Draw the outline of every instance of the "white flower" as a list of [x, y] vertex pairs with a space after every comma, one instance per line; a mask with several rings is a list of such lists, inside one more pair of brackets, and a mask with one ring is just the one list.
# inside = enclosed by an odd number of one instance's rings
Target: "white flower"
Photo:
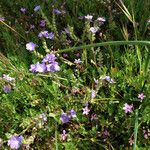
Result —
[[80, 64], [82, 61], [79, 59], [75, 59], [74, 63], [76, 64]]
[[91, 27], [90, 30], [92, 33], [96, 33], [97, 32], [99, 28], [97, 27]]
[[96, 19], [101, 22], [105, 22], [107, 20], [103, 17], [100, 17]]
[[14, 81], [16, 79], [9, 76], [10, 75], [3, 74], [3, 79], [7, 80], [8, 81]]
[[93, 16], [92, 15], [88, 15], [84, 17], [86, 18], [84, 19], [91, 20], [92, 20]]
[[26, 44], [26, 49], [30, 51], [34, 51], [34, 49], [35, 49], [37, 45], [32, 42], [30, 42]]

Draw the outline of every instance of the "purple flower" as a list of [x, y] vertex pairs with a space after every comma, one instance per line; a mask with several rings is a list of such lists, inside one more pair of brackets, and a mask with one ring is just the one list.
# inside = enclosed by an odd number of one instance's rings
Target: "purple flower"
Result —
[[61, 138], [64, 142], [66, 140], [68, 135], [67, 135], [65, 130], [63, 130], [63, 133], [61, 134]]
[[96, 92], [97, 91], [93, 90], [92, 89], [91, 96], [92, 99], [96, 97]]
[[87, 105], [84, 109], [83, 107], [83, 114], [88, 115], [90, 111], [90, 110]]
[[44, 37], [48, 37], [49, 34], [48, 31], [41, 31], [38, 35], [38, 37], [41, 37], [39, 38]]
[[30, 69], [29, 70], [33, 72], [34, 74], [34, 72], [38, 72], [42, 73], [46, 71], [46, 67], [45, 63], [41, 63], [41, 65], [38, 61], [36, 64], [32, 64], [30, 65]]
[[30, 29], [34, 29], [35, 27], [35, 25], [30, 25]]
[[111, 76], [104, 76], [106, 77], [102, 77], [99, 79], [105, 80], [110, 83], [113, 84], [116, 82], [114, 80], [109, 77]]
[[34, 73], [36, 72], [36, 64], [32, 64], [31, 63], [30, 68], [29, 70]]
[[46, 21], [45, 20], [41, 20], [40, 23], [40, 27], [45, 27], [46, 23]]
[[10, 82], [15, 80], [16, 79], [9, 76], [10, 75], [3, 74], [3, 79], [8, 80], [6, 81], [10, 81]]
[[52, 32], [50, 32], [47, 38], [53, 40], [54, 38], [54, 33]]
[[53, 12], [53, 13], [57, 14], [61, 14], [62, 12], [59, 10], [58, 9], [54, 9]]
[[80, 20], [84, 19], [84, 16], [79, 16], [78, 19]]
[[70, 121], [71, 117], [72, 116], [67, 115], [67, 113], [62, 113], [61, 118], [60, 116], [60, 121], [61, 119], [62, 123], [68, 123]]
[[147, 97], [142, 93], [140, 94], [138, 94], [138, 98], [142, 100], [141, 101], [145, 99], [143, 98]]
[[92, 114], [91, 117], [91, 122], [93, 120], [97, 120], [98, 118], [97, 119], [97, 114]]
[[3, 91], [6, 93], [10, 93], [11, 91], [11, 86], [7, 85], [6, 85], [3, 87]]
[[36, 12], [40, 10], [41, 9], [40, 5], [39, 5], [35, 7], [34, 10]]
[[47, 71], [54, 72], [61, 70], [60, 69], [59, 64], [58, 66], [58, 62], [54, 61], [56, 62], [54, 62], [50, 64], [46, 65], [47, 69]]
[[125, 112], [125, 113], [129, 113], [128, 112], [130, 113], [133, 112], [133, 104], [129, 105], [130, 104], [125, 103], [123, 109]]
[[67, 58], [68, 56], [69, 55], [65, 53], [63, 54], [62, 54], [64, 58]]
[[22, 143], [23, 138], [22, 134], [21, 136], [12, 136], [8, 141], [8, 147], [9, 145], [11, 149], [19, 149]]
[[70, 111], [71, 117], [74, 117], [72, 118], [76, 117], [76, 111], [72, 109]]
[[41, 61], [45, 63], [47, 62], [51, 63], [55, 62], [56, 58], [57, 57], [53, 54], [47, 54], [43, 60]]
[[42, 113], [39, 117], [42, 121], [43, 122], [47, 122], [47, 117], [45, 113]]
[[26, 10], [26, 8], [21, 8], [20, 11], [25, 14]]
[[30, 51], [34, 51], [37, 45], [32, 42], [30, 42], [26, 44], [26, 49]]
[[5, 18], [4, 17], [0, 17], [0, 21], [5, 21]]
[[54, 33], [52, 32], [49, 33], [48, 31], [41, 31], [38, 35], [38, 37], [41, 37], [39, 38], [44, 37], [48, 39], [54, 39]]
[[36, 65], [36, 72], [40, 72], [41, 73], [46, 71], [46, 67], [45, 63], [40, 63], [42, 64], [38, 63]]
[[76, 57], [80, 57], [80, 53], [76, 53], [76, 55], [75, 53]]
[[90, 31], [95, 34], [99, 29], [98, 27], [92, 27], [91, 26]]

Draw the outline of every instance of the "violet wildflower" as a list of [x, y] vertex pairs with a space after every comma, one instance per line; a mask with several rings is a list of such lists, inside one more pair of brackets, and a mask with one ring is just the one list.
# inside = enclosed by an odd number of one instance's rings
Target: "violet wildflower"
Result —
[[92, 114], [91, 117], [91, 121], [99, 119], [97, 117], [97, 114]]
[[39, 38], [44, 37], [48, 37], [49, 34], [48, 31], [41, 31], [38, 35], [38, 37], [41, 37]]
[[75, 59], [74, 63], [76, 64], [80, 64], [82, 61], [79, 59]]
[[30, 29], [34, 29], [35, 27], [35, 25], [30, 25]]
[[105, 137], [108, 137], [110, 135], [107, 129], [105, 129], [103, 133], [104, 138]]
[[40, 65], [39, 61], [36, 65], [36, 67], [35, 72], [39, 72], [42, 73], [46, 71], [46, 67], [45, 63], [41, 63]]
[[51, 63], [55, 62], [56, 58], [57, 57], [53, 54], [47, 54], [43, 60], [41, 61], [45, 63], [47, 62]]
[[58, 62], [54, 61], [56, 62], [54, 62], [50, 64], [46, 65], [47, 69], [47, 71], [54, 72], [61, 70], [60, 69], [59, 64], [58, 66]]
[[34, 72], [38, 72], [42, 73], [46, 71], [46, 67], [45, 63], [41, 63], [41, 65], [38, 61], [36, 64], [32, 64], [30, 65], [30, 69], [29, 70], [33, 72], [34, 74]]
[[147, 23], [150, 24], [150, 19], [148, 19]]
[[129, 113], [128, 112], [130, 113], [133, 112], [133, 104], [129, 105], [130, 104], [125, 103], [123, 109], [125, 112], [125, 113]]
[[0, 17], [0, 21], [5, 21], [5, 18], [4, 17]]
[[31, 63], [30, 68], [29, 70], [34, 73], [36, 72], [36, 64], [32, 64]]
[[21, 8], [20, 11], [25, 14], [26, 10], [26, 8]]
[[50, 32], [47, 38], [53, 40], [54, 38], [54, 33], [52, 32]]
[[65, 130], [64, 129], [61, 135], [61, 138], [64, 142], [66, 140], [68, 135], [67, 135]]
[[99, 29], [98, 27], [91, 27], [90, 30], [94, 35]]
[[138, 98], [142, 100], [141, 101], [145, 99], [143, 98], [147, 97], [142, 93], [140, 93], [139, 95], [138, 93]]
[[134, 143], [134, 142], [132, 135], [129, 139], [129, 143], [131, 147]]
[[84, 16], [79, 16], [78, 18], [79, 20], [83, 20], [84, 18]]
[[39, 38], [44, 37], [48, 39], [54, 39], [54, 33], [52, 32], [49, 33], [48, 31], [41, 31], [38, 35], [38, 37], [41, 37]]
[[10, 82], [15, 80], [16, 79], [9, 76], [10, 75], [3, 74], [3, 79], [8, 80], [6, 81], [10, 81]]
[[76, 55], [75, 53], [76, 57], [80, 57], [80, 53], [76, 53]]
[[144, 126], [143, 128], [143, 134], [145, 139], [148, 139], [149, 135], [148, 128], [147, 130]]
[[86, 107], [81, 110], [83, 110], [83, 114], [88, 115], [90, 111], [90, 110], [87, 105]]
[[12, 136], [8, 141], [8, 147], [9, 145], [11, 149], [19, 149], [22, 144], [23, 136], [22, 135], [20, 136]]
[[69, 55], [65, 53], [63, 54], [62, 54], [64, 58], [67, 58], [68, 56]]
[[105, 80], [110, 83], [113, 84], [116, 82], [114, 80], [109, 77], [111, 76], [104, 76], [106, 77], [102, 77], [99, 79]]
[[11, 86], [10, 85], [6, 85], [3, 87], [3, 91], [6, 93], [10, 93], [11, 91]]
[[54, 9], [53, 12], [53, 13], [57, 14], [61, 14], [62, 12], [59, 10], [58, 9]]
[[72, 118], [76, 117], [76, 111], [72, 109], [70, 111], [71, 117], [74, 117]]
[[37, 45], [32, 42], [30, 42], [26, 44], [26, 49], [30, 51], [34, 51]]
[[43, 122], [47, 122], [47, 117], [45, 113], [42, 113], [39, 117], [42, 121]]
[[96, 96], [96, 91], [94, 90], [92, 90], [91, 95], [91, 99], [95, 98]]
[[91, 15], [87, 15], [86, 17], [85, 15], [85, 19], [89, 20], [90, 22], [92, 20], [93, 16]]
[[61, 120], [63, 124], [66, 123], [68, 123], [70, 121], [71, 117], [72, 116], [67, 115], [67, 113], [62, 113], [61, 118], [60, 116], [60, 120]]
[[46, 23], [46, 21], [45, 20], [41, 20], [40, 23], [40, 27], [45, 27]]
[[37, 12], [41, 9], [40, 5], [39, 5], [35, 7], [34, 10], [36, 12]]

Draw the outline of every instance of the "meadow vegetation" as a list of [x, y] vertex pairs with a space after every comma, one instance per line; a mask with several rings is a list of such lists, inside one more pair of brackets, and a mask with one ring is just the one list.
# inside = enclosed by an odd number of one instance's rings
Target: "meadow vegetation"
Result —
[[0, 103], [0, 149], [5, 150], [9, 149], [54, 150], [125, 150], [146, 150], [150, 149], [150, 103], [149, 99], [150, 91], [150, 11], [150, 0], [44, 0], [2, 0], [0, 3]]

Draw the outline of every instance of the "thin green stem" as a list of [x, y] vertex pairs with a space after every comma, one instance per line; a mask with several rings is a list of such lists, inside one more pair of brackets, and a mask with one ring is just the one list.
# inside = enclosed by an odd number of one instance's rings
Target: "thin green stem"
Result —
[[123, 45], [141, 45], [145, 46], [146, 45], [150, 45], [150, 41], [110, 41], [108, 42], [104, 42], [92, 44], [79, 46], [77, 47], [73, 47], [69, 48], [56, 51], [55, 53], [62, 53], [72, 51], [80, 50], [84, 49], [88, 49], [92, 47], [99, 47], [106, 46], [110, 45], [108, 46], [114, 45], [112, 46]]
[[138, 108], [135, 113], [135, 120], [134, 133], [134, 141], [133, 150], [136, 150], [137, 137], [138, 129]]

